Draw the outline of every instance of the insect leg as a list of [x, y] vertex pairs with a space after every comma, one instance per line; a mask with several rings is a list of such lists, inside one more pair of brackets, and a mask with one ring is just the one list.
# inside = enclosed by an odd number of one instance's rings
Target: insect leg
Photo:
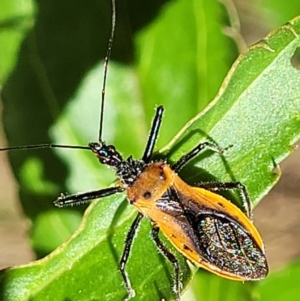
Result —
[[128, 276], [125, 270], [126, 265], [130, 254], [132, 244], [137, 232], [140, 222], [143, 217], [143, 214], [139, 213], [138, 213], [128, 232], [125, 240], [125, 244], [121, 259], [119, 265], [119, 269], [121, 273], [126, 289], [128, 293], [128, 297], [124, 300], [129, 300], [135, 296], [135, 292], [132, 287]]
[[252, 208], [251, 203], [248, 192], [246, 186], [239, 182], [224, 182], [226, 183], [218, 182], [210, 182], [206, 183], [202, 183], [197, 185], [197, 187], [200, 187], [208, 190], [213, 192], [217, 192], [227, 190], [237, 189], [241, 191], [241, 195], [244, 209], [247, 216], [251, 221], [252, 219]]
[[148, 163], [151, 157], [156, 141], [161, 123], [164, 109], [163, 106], [158, 106], [160, 107], [157, 107], [156, 113], [153, 121], [152, 124], [148, 139], [147, 143], [142, 159], [145, 163]]
[[221, 154], [224, 150], [221, 148], [210, 142], [204, 142], [197, 145], [197, 146], [188, 153], [182, 156], [176, 163], [172, 165], [172, 169], [176, 172], [177, 172], [189, 161], [199, 154], [202, 150], [206, 148], [211, 150], [215, 152], [217, 152]]
[[106, 189], [96, 190], [84, 193], [69, 195], [65, 195], [63, 194], [54, 201], [55, 206], [59, 207], [63, 207], [77, 205], [81, 204], [86, 203], [94, 199], [101, 198], [118, 193], [123, 192], [125, 188], [119, 187], [111, 187]]
[[170, 261], [173, 266], [175, 271], [174, 284], [174, 288], [173, 288], [175, 295], [176, 301], [180, 301], [180, 272], [179, 263], [175, 256], [171, 253], [171, 252], [163, 243], [158, 236], [159, 228], [154, 226], [153, 227], [151, 231], [151, 236], [160, 252]]

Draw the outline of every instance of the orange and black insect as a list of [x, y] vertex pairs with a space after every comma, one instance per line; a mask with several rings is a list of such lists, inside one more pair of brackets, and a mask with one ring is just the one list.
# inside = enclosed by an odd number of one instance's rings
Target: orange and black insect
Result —
[[[180, 300], [180, 277], [179, 262], [172, 252], [168, 249], [158, 236], [160, 230], [183, 255], [193, 263], [223, 277], [238, 281], [257, 280], [264, 278], [269, 273], [262, 239], [251, 220], [251, 204], [245, 186], [239, 182], [223, 183], [207, 183], [192, 187], [185, 183], [178, 175], [182, 167], [206, 148], [219, 152], [223, 151], [211, 142], [199, 143], [196, 147], [182, 157], [174, 164], [170, 165], [164, 160], [153, 161], [152, 156], [162, 119], [164, 108], [159, 106], [154, 117], [144, 154], [140, 160], [135, 160], [131, 157], [124, 159], [114, 146], [105, 144], [102, 139], [102, 115], [100, 119], [99, 142], [89, 143], [89, 147], [101, 163], [113, 168], [119, 180], [118, 186], [80, 194], [70, 195], [61, 195], [55, 202], [56, 206], [61, 207], [73, 205], [119, 193], [126, 192], [129, 203], [137, 209], [138, 213], [128, 232], [119, 266], [129, 297], [133, 297], [135, 294], [125, 270], [134, 238], [143, 217], [150, 219], [152, 225], [151, 236], [158, 249], [172, 264], [175, 270], [174, 289], [176, 300]], [[245, 212], [241, 211], [237, 206], [215, 192], [230, 189], [241, 189]], [[112, 46], [115, 25], [113, 21], [112, 31], [106, 59], [103, 89], [101, 115], [103, 112], [106, 72]], [[113, 0], [113, 15], [115, 10]]]
[[[200, 143], [188, 153], [180, 158], [175, 164], [171, 165], [162, 160], [154, 162], [151, 158], [163, 115], [163, 107], [159, 106], [156, 111], [145, 150], [142, 159], [136, 161], [130, 157], [125, 160], [113, 145], [107, 145], [102, 141], [88, 144], [90, 148], [102, 164], [105, 164], [115, 169], [119, 182], [118, 186], [91, 192], [68, 196], [62, 195], [54, 202], [57, 206], [61, 207], [99, 198], [126, 191], [128, 200], [139, 212], [128, 232], [119, 267], [129, 296], [133, 297], [134, 293], [125, 269], [133, 241], [142, 218], [149, 218], [152, 224], [151, 236], [154, 242], [163, 255], [173, 264], [175, 272], [174, 289], [176, 300], [180, 300], [180, 274], [178, 260], [159, 238], [158, 234], [160, 230], [184, 256], [196, 265], [223, 277], [239, 281], [263, 279], [269, 273], [262, 240], [257, 230], [251, 221], [250, 201], [245, 186], [239, 182], [225, 183], [207, 183], [197, 187], [189, 186], [177, 175], [178, 171], [189, 161], [196, 156], [205, 148], [220, 150], [209, 142]], [[246, 214], [228, 200], [213, 191], [236, 189], [241, 189], [246, 206]]]
[[[184, 182], [178, 175], [181, 168], [206, 148], [221, 153], [221, 149], [212, 143], [208, 142], [201, 142], [189, 152], [181, 157], [177, 162], [171, 165], [164, 160], [153, 160], [152, 156], [162, 121], [164, 108], [161, 106], [157, 107], [144, 153], [141, 159], [136, 160], [131, 157], [124, 159], [113, 145], [107, 145], [102, 139], [103, 108], [108, 61], [110, 56], [115, 27], [115, 2], [112, 0], [113, 6], [112, 30], [105, 63], [99, 135], [99, 141], [91, 143], [86, 147], [78, 147], [55, 145], [46, 145], [19, 147], [20, 148], [55, 147], [90, 149], [101, 163], [113, 168], [119, 180], [118, 186], [72, 195], [62, 195], [54, 202], [57, 207], [72, 206], [118, 193], [126, 192], [129, 203], [137, 209], [138, 213], [129, 230], [125, 240], [124, 249], [120, 260], [119, 267], [129, 298], [133, 297], [135, 294], [126, 271], [126, 267], [134, 238], [143, 217], [149, 218], [152, 225], [151, 236], [158, 249], [173, 265], [175, 274], [173, 287], [177, 301], [180, 301], [180, 269], [178, 260], [158, 236], [160, 230], [177, 249], [180, 253], [197, 266], [204, 268], [220, 276], [238, 281], [257, 280], [267, 277], [268, 269], [263, 242], [257, 230], [251, 220], [251, 204], [245, 186], [239, 182], [215, 183], [206, 183], [193, 187]], [[228, 200], [215, 193], [221, 190], [240, 189], [244, 205], [244, 212]]]

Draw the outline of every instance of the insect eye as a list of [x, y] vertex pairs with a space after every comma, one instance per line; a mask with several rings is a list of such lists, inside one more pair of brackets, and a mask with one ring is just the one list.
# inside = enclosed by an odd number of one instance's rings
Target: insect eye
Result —
[[99, 150], [99, 155], [102, 157], [107, 157], [108, 156], [108, 152], [105, 150], [101, 150], [100, 152]]
[[152, 195], [151, 196], [151, 192], [147, 191], [143, 194], [143, 197], [146, 199], [150, 199]]

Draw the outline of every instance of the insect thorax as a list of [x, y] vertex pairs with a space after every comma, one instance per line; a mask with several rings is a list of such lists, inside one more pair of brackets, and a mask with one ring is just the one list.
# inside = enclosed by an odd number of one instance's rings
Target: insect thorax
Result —
[[135, 160], [130, 156], [127, 160], [123, 160], [115, 169], [116, 169], [116, 174], [122, 184], [123, 187], [128, 188], [126, 187], [131, 187], [138, 177], [143, 171], [146, 165], [142, 160]]
[[166, 192], [172, 183], [172, 174], [169, 170], [168, 165], [163, 161], [156, 162], [147, 164], [143, 170], [133, 183], [131, 187], [127, 188], [127, 194], [129, 199], [131, 203], [135, 203], [137, 207], [150, 206], [158, 201]]

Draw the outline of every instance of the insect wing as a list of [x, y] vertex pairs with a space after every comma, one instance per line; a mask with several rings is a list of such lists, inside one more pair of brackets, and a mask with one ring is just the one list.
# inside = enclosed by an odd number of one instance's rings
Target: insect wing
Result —
[[225, 277], [236, 280], [256, 280], [264, 278], [267, 274], [268, 271], [266, 261], [264, 254], [248, 231], [243, 228], [238, 222], [234, 222], [225, 216], [218, 216], [214, 214], [200, 214], [197, 220], [197, 233], [202, 252], [202, 253], [208, 262], [209, 269], [215, 266], [220, 269], [219, 274]]
[[[268, 269], [262, 241], [258, 231], [252, 223], [239, 208], [221, 196], [212, 192], [185, 184], [185, 189], [178, 190], [174, 188], [178, 201], [183, 205], [185, 218], [181, 215], [173, 216], [172, 223], [168, 225], [164, 224], [159, 225], [162, 231], [180, 252], [192, 262], [197, 265], [206, 269], [220, 276], [230, 279], [239, 281], [250, 280], [258, 280], [266, 277]], [[173, 229], [179, 228], [185, 233], [174, 232]]]

